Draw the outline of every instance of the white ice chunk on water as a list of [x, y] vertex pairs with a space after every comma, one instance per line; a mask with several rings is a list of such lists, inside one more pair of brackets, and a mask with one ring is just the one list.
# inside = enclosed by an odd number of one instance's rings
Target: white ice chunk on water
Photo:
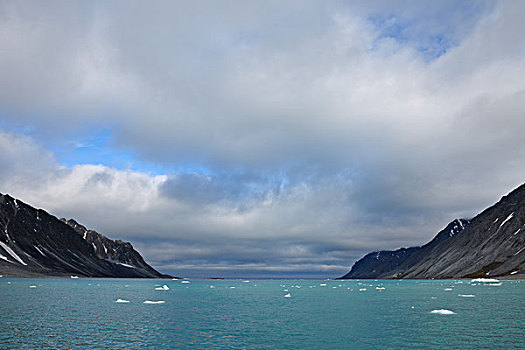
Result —
[[161, 300], [159, 301], [154, 301], [146, 300], [142, 303], [147, 304], [163, 304], [166, 302]]
[[501, 282], [497, 279], [485, 278], [477, 278], [472, 280], [471, 279], [471, 283], [498, 283]]
[[0, 241], [0, 246], [9, 254], [20, 263], [23, 265], [27, 265], [11, 248], [4, 243], [5, 242]]
[[450, 310], [444, 309], [435, 309], [437, 310], [433, 310], [429, 313], [435, 314], [446, 315], [451, 315], [456, 314], [456, 313]]
[[115, 301], [117, 303], [129, 303], [129, 300], [121, 299], [120, 298]]
[[169, 290], [169, 287], [166, 285], [161, 286], [163, 287], [159, 287], [155, 288], [155, 290], [166, 291], [164, 290]]

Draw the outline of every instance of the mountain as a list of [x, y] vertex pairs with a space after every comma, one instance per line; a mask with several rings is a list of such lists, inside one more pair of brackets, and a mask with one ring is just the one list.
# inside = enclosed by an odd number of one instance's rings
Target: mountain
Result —
[[369, 253], [355, 263], [349, 272], [340, 279], [373, 278], [402, 278], [411, 279], [493, 277], [511, 275], [525, 275], [525, 184], [503, 197], [498, 202], [470, 220], [460, 219], [453, 221], [437, 234], [433, 240], [421, 247], [402, 248], [394, 251], [382, 251]]
[[58, 219], [41, 209], [36, 209], [22, 202], [7, 195], [0, 194], [0, 274], [16, 276], [68, 276], [73, 275], [91, 277], [130, 277], [153, 278], [170, 277], [161, 274], [146, 263], [137, 251], [127, 242], [111, 240], [96, 232], [87, 229], [73, 220]]

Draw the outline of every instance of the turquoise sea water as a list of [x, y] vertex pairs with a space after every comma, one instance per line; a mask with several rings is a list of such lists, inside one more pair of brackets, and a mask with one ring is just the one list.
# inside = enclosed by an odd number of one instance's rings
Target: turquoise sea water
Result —
[[[237, 280], [193, 280], [188, 283], [169, 280], [83, 279], [42, 279], [0, 278], [0, 349], [144, 349], [204, 349], [450, 349], [525, 349], [525, 280], [503, 280], [500, 285], [488, 285], [466, 281], [443, 280], [437, 281], [369, 281], [253, 280], [249, 282]], [[454, 312], [449, 314], [431, 313], [442, 309]], [[157, 304], [144, 304], [145, 300], [165, 302]], [[154, 290], [166, 284], [170, 290]], [[130, 303], [116, 303], [117, 299], [126, 300]]]

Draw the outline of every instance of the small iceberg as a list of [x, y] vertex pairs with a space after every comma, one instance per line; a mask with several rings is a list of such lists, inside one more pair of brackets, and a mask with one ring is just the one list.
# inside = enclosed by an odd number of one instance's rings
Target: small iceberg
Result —
[[146, 300], [142, 303], [147, 304], [163, 304], [166, 302], [164, 301], [154, 301]]
[[471, 280], [471, 283], [498, 283], [501, 281], [497, 279], [485, 278], [476, 278]]
[[156, 287], [155, 290], [163, 291], [168, 290], [169, 290], [169, 287], [166, 285], [161, 286], [163, 287]]
[[115, 301], [117, 303], [129, 303], [129, 300], [121, 299], [120, 298]]
[[475, 297], [475, 295], [469, 294], [458, 294], [458, 296], [467, 298], [471, 298]]
[[434, 314], [447, 315], [451, 315], [456, 314], [456, 313], [450, 310], [444, 309], [435, 309], [437, 310], [433, 310], [429, 313]]
[[283, 296], [286, 298], [290, 298], [291, 296], [291, 294], [289, 293]]

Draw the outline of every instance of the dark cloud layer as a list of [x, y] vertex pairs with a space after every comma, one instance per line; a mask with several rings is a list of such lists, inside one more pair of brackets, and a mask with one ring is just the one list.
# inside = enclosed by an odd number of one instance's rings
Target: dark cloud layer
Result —
[[[525, 53], [522, 3], [490, 1], [396, 2], [386, 1], [232, 2], [77, 2], [25, 3], [7, 1], [0, 3], [0, 141], [0, 189], [61, 216], [71, 217], [113, 237], [131, 240], [156, 267], [173, 274], [229, 276], [338, 276], [366, 251], [424, 243], [453, 218], [471, 216], [523, 182], [525, 147], [523, 136]], [[110, 152], [128, 152], [138, 164], [153, 164], [156, 174], [145, 168], [112, 168], [102, 159], [93, 164], [62, 165], [55, 152], [102, 130], [111, 130]]]

